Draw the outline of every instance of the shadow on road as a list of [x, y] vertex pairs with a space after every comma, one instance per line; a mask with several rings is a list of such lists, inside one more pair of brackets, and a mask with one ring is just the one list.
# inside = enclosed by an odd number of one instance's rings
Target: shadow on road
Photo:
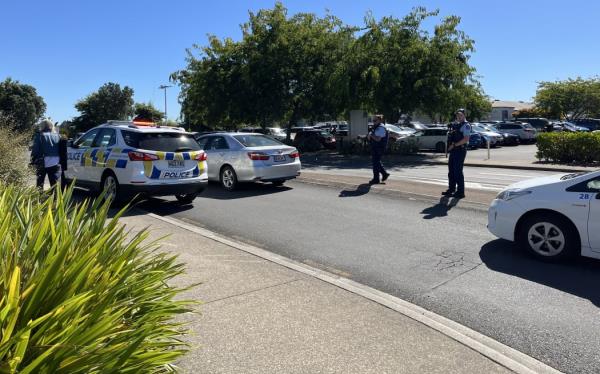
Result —
[[227, 191], [218, 184], [213, 183], [209, 183], [209, 186], [199, 195], [198, 199], [209, 198], [207, 199], [228, 200], [246, 198], [279, 193], [291, 190], [291, 187], [283, 186], [275, 186], [271, 184], [261, 183], [249, 183], [239, 184], [238, 188], [234, 191]]
[[363, 184], [358, 185], [355, 190], [342, 190], [339, 195], [339, 197], [356, 197], [368, 194], [372, 186], [367, 183], [363, 183]]
[[457, 205], [459, 199], [451, 199], [445, 196], [443, 196], [436, 205], [426, 208], [420, 213], [424, 215], [422, 218], [425, 219], [430, 219], [437, 218], [446, 217], [451, 209]]
[[557, 264], [544, 262], [534, 258], [519, 248], [514, 243], [504, 240], [495, 240], [486, 244], [481, 248], [480, 257], [484, 264], [491, 270], [515, 276], [529, 281], [534, 282], [589, 300], [595, 305], [600, 307], [600, 292], [598, 288], [600, 284], [600, 261], [586, 258], [581, 258], [568, 262]]

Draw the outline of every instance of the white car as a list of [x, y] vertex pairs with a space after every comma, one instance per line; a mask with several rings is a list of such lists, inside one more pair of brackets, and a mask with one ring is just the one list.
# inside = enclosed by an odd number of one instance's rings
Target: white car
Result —
[[157, 126], [146, 122], [110, 121], [88, 131], [74, 142], [70, 142], [67, 149], [67, 169], [64, 174], [67, 182], [74, 182], [76, 186], [98, 191], [104, 190], [108, 198], [122, 201], [139, 194], [154, 196], [174, 195], [182, 203], [191, 203], [199, 193], [203, 191], [208, 182], [206, 154], [200, 147], [191, 134], [179, 128]]
[[535, 142], [537, 135], [537, 130], [530, 125], [525, 123], [515, 122], [502, 122], [493, 126], [499, 131], [512, 134], [519, 136], [521, 143], [530, 142]]
[[539, 258], [556, 261], [579, 254], [583, 256], [600, 259], [600, 171], [576, 174], [556, 175], [523, 181], [512, 185], [500, 193], [492, 203], [488, 212], [488, 228], [491, 233], [500, 238], [516, 242]]
[[416, 139], [417, 143], [419, 149], [426, 149], [430, 150], [432, 149], [438, 152], [445, 152], [446, 148], [447, 136], [448, 132], [447, 128], [429, 128], [424, 130], [418, 131], [403, 139]]

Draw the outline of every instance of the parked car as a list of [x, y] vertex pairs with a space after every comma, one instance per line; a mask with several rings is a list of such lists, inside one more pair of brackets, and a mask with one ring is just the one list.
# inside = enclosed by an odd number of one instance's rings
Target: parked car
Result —
[[546, 131], [546, 130], [550, 124], [549, 120], [545, 118], [517, 118], [516, 121], [529, 124], [538, 131]]
[[406, 139], [416, 139], [419, 149], [428, 150], [434, 149], [437, 152], [445, 152], [446, 148], [447, 136], [448, 131], [447, 128], [438, 128], [434, 129], [427, 129], [415, 132]]
[[491, 131], [498, 133], [502, 136], [503, 140], [502, 141], [502, 145], [511, 146], [516, 146], [520, 144], [520, 141], [519, 136], [507, 132], [503, 132], [499, 130], [492, 125], [488, 124], [482, 126], [486, 127], [485, 128], [490, 130]]
[[559, 124], [563, 127], [564, 131], [573, 132], [588, 132], [591, 130], [588, 128], [583, 126], [579, 126], [570, 122], [562, 122]]
[[125, 201], [138, 194], [150, 196], [159, 196], [172, 195], [184, 203], [190, 203], [203, 191], [207, 184], [206, 154], [199, 146], [191, 133], [185, 132], [182, 128], [160, 127], [148, 122], [140, 123], [128, 121], [108, 121], [107, 123], [93, 128], [74, 141], [69, 142], [67, 150], [67, 167], [65, 177], [67, 183], [74, 182], [76, 186], [96, 191], [105, 191], [106, 196], [115, 201]]
[[333, 123], [331, 129], [331, 133], [336, 136], [348, 136], [349, 134], [349, 128], [348, 124], [342, 123]]
[[[311, 139], [314, 139], [321, 146], [328, 149], [336, 149], [336, 140], [334, 136], [329, 132], [325, 130], [312, 129], [310, 130], [305, 130], [297, 132], [294, 138], [293, 144], [297, 147], [302, 150]], [[314, 149], [307, 149], [311, 151]]]
[[415, 130], [408, 128], [402, 128], [395, 125], [389, 124], [384, 124], [384, 126], [388, 132], [390, 138], [394, 140], [398, 140], [406, 137], [416, 132], [415, 131]]
[[538, 258], [551, 261], [557, 261], [579, 255], [600, 259], [600, 170], [595, 172], [557, 175], [527, 180], [511, 185], [501, 192], [491, 204], [488, 213], [488, 228], [491, 233], [500, 238], [516, 242]]
[[470, 135], [469, 140], [469, 148], [472, 149], [476, 149], [482, 147], [484, 147], [487, 141], [484, 138], [481, 134], [475, 132]]
[[495, 125], [495, 128], [502, 132], [504, 132], [516, 135], [519, 137], [521, 143], [534, 143], [537, 136], [537, 131], [532, 127], [522, 123], [514, 122], [502, 122]]
[[429, 128], [429, 127], [419, 122], [409, 122], [404, 124], [405, 127], [411, 128], [417, 131], [425, 130]]
[[297, 149], [286, 145], [268, 136], [254, 133], [219, 133], [200, 136], [198, 142], [200, 148], [204, 149], [208, 156], [208, 180], [220, 182], [223, 188], [230, 191], [235, 190], [240, 182], [270, 182], [276, 185], [282, 185], [287, 180], [295, 178], [300, 174], [301, 165]]
[[582, 126], [587, 128], [591, 131], [600, 130], [600, 119], [587, 118], [583, 118], [581, 119], [576, 119], [569, 121], [572, 123], [578, 126]]
[[284, 129], [277, 127], [268, 127], [267, 130], [267, 135], [268, 135], [280, 141], [282, 141], [286, 139], [286, 133]]
[[477, 123], [471, 124], [472, 132], [476, 132], [484, 136], [485, 136], [486, 141], [490, 143], [490, 147], [495, 147], [501, 144], [503, 140], [502, 134], [490, 130], [484, 126]]

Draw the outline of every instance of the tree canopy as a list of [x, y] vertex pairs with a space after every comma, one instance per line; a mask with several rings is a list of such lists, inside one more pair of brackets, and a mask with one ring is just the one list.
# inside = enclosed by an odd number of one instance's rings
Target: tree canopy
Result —
[[35, 124], [41, 119], [44, 114], [46, 109], [46, 105], [42, 97], [38, 95], [36, 89], [32, 86], [26, 84], [22, 84], [9, 78], [0, 83], [0, 113], [12, 118], [17, 131], [28, 131], [32, 130]]
[[300, 120], [338, 119], [352, 109], [363, 109], [384, 114], [390, 121], [395, 121], [403, 114], [410, 114], [418, 110], [436, 118], [447, 118], [459, 107], [465, 107], [479, 116], [490, 109], [489, 100], [484, 94], [474, 74], [475, 70], [469, 63], [470, 54], [474, 51], [474, 42], [459, 29], [460, 18], [455, 16], [444, 17], [429, 34], [422, 25], [427, 18], [439, 16], [437, 11], [429, 12], [424, 8], [416, 8], [403, 18], [385, 17], [378, 21], [368, 13], [363, 27], [346, 25], [330, 13], [320, 17], [311, 13], [300, 13], [289, 16], [285, 7], [277, 2], [273, 9], [263, 9], [256, 13], [249, 13], [249, 21], [241, 26], [242, 38], [238, 41], [210, 36], [208, 45], [203, 47], [195, 45], [188, 53], [186, 69], [173, 73], [171, 78], [179, 83], [182, 89], [180, 99], [184, 121], [189, 125], [232, 127], [242, 124], [265, 125], [272, 122], [293, 124]]
[[534, 100], [537, 107], [547, 113], [549, 117], [558, 118], [568, 118], [572, 119], [586, 117], [600, 117], [600, 78], [595, 78], [585, 79], [578, 77], [579, 78], [552, 82], [540, 82]]
[[161, 122], [164, 117], [164, 113], [156, 108], [152, 103], [136, 103], [134, 107], [134, 115], [138, 118], [149, 120], [155, 122]]
[[78, 131], [84, 131], [110, 120], [125, 120], [132, 116], [133, 112], [133, 98], [134, 90], [126, 86], [122, 87], [116, 83], [109, 82], [103, 85], [95, 92], [89, 95], [75, 104], [75, 108], [81, 113], [78, 117], [74, 118], [73, 122]]

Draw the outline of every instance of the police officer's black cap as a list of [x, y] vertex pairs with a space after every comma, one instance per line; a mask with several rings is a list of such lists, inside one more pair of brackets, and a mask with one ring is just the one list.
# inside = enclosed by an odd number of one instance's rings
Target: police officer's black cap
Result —
[[457, 110], [456, 113], [456, 114], [459, 113], [466, 114], [466, 112], [464, 108], [461, 108]]

